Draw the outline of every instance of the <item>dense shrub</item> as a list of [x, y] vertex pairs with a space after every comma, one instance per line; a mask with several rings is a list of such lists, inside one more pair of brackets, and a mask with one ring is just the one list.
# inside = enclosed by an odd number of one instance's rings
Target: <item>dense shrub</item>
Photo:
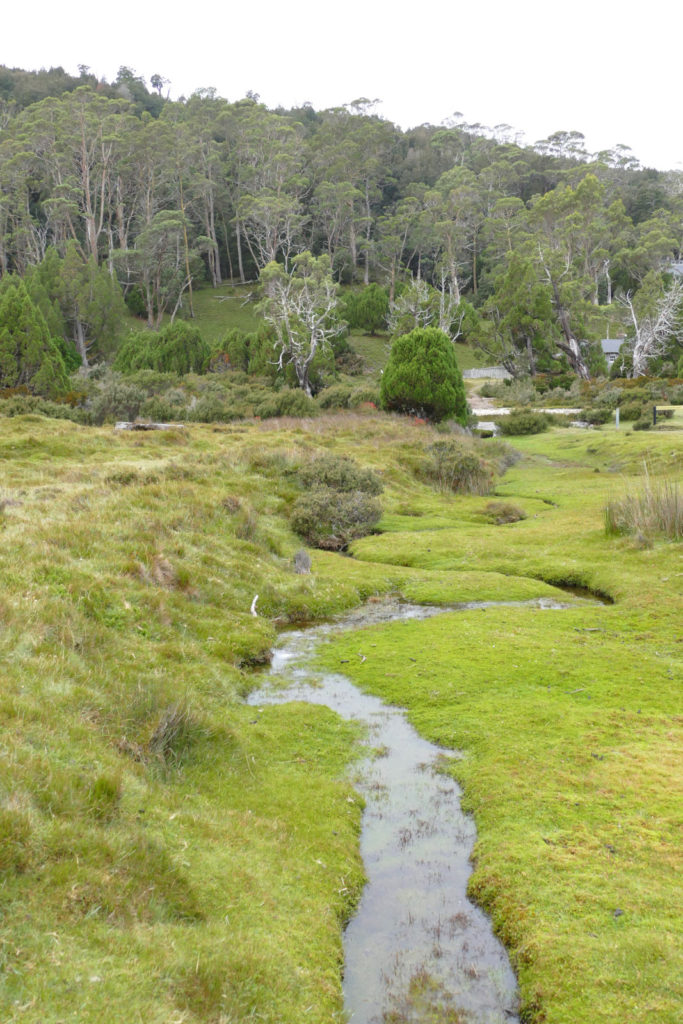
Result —
[[359, 292], [349, 293], [346, 297], [342, 306], [342, 315], [352, 329], [361, 329], [372, 335], [385, 327], [389, 308], [389, 299], [386, 290], [374, 282]]
[[501, 434], [508, 436], [514, 436], [534, 434], [546, 431], [549, 426], [549, 419], [546, 414], [529, 410], [517, 410], [512, 411], [509, 415], [502, 417], [497, 421]]
[[594, 407], [582, 410], [581, 415], [582, 419], [592, 425], [601, 425], [610, 421], [613, 415], [612, 410], [606, 406], [601, 407]]
[[380, 396], [382, 407], [388, 410], [418, 415], [434, 421], [452, 417], [464, 425], [467, 421], [467, 407], [464, 383], [457, 363], [453, 344], [445, 333], [435, 328], [416, 329], [394, 340], [380, 387]]
[[472, 448], [456, 438], [435, 442], [427, 451], [426, 457], [418, 466], [418, 474], [444, 491], [458, 493], [478, 494], [483, 495], [489, 493], [492, 485], [493, 473], [490, 464], [476, 454]]
[[362, 405], [373, 405], [378, 409], [380, 405], [380, 394], [379, 389], [368, 386], [361, 386], [355, 390], [351, 396], [350, 403], [350, 408], [355, 409]]
[[357, 491], [376, 496], [383, 491], [382, 480], [370, 469], [359, 466], [353, 459], [343, 456], [326, 454], [301, 467], [298, 473], [299, 482], [306, 488], [326, 487], [345, 493]]
[[182, 375], [192, 372], [201, 373], [205, 371], [210, 357], [210, 349], [198, 329], [182, 321], [177, 321], [157, 333], [151, 332], [133, 332], [118, 351], [114, 364], [115, 369], [124, 373], [131, 373], [138, 370], [149, 369], [167, 373], [174, 373]]
[[644, 409], [642, 401], [635, 401], [631, 402], [627, 402], [619, 407], [620, 411], [620, 419], [624, 421], [637, 421], [642, 417]]
[[348, 409], [349, 407], [353, 390], [351, 386], [344, 384], [338, 384], [324, 389], [315, 397], [320, 408], [325, 410], [330, 409]]
[[228, 402], [221, 396], [209, 393], [201, 396], [197, 401], [187, 412], [187, 419], [193, 422], [207, 423], [216, 422], [231, 422], [235, 420], [244, 418], [245, 414], [244, 410], [237, 406]]
[[119, 380], [112, 380], [104, 386], [93, 400], [90, 412], [94, 423], [100, 425], [106, 421], [119, 420], [134, 421], [139, 415], [147, 396], [141, 388]]
[[78, 423], [87, 424], [91, 423], [91, 413], [83, 408], [75, 408], [70, 405], [41, 398], [38, 396], [17, 394], [0, 401], [0, 416], [11, 417], [30, 414], [35, 414], [56, 419], [66, 419]]
[[291, 516], [292, 527], [308, 544], [322, 549], [339, 551], [347, 547], [351, 541], [368, 534], [380, 519], [382, 510], [379, 502], [371, 496], [360, 491], [340, 492], [329, 487], [319, 487], [301, 496], [295, 501]]
[[311, 417], [317, 414], [318, 408], [315, 402], [299, 389], [285, 388], [261, 400], [254, 408], [254, 414], [264, 419], [269, 418], [286, 416], [297, 417]]

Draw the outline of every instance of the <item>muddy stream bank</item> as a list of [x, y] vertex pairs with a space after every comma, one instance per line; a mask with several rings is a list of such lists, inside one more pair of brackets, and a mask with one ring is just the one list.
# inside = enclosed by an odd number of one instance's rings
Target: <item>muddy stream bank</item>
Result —
[[[361, 691], [342, 674], [316, 671], [310, 665], [315, 647], [330, 633], [378, 623], [422, 618], [466, 608], [492, 608], [495, 603], [483, 602], [438, 609], [393, 601], [367, 605], [336, 622], [283, 634], [262, 686], [248, 698], [252, 706], [300, 700], [325, 705], [347, 719], [363, 723], [368, 756], [354, 766], [353, 783], [366, 801], [362, 820], [361, 849], [367, 880], [359, 906], [344, 935], [344, 1005], [350, 1024], [513, 1024], [518, 1021], [517, 983], [505, 950], [493, 933], [489, 919], [466, 895], [475, 831], [473, 820], [461, 811], [459, 786], [440, 769], [445, 759], [460, 756], [423, 740], [408, 722], [403, 711]], [[547, 612], [571, 605], [542, 599], [523, 603]]]

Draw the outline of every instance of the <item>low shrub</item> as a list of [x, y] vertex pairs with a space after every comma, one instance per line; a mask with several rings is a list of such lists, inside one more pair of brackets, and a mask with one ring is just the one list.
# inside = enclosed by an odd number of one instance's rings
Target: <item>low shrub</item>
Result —
[[344, 493], [356, 491], [375, 496], [383, 492], [383, 483], [374, 471], [360, 466], [349, 457], [326, 454], [301, 467], [298, 473], [299, 482], [306, 488], [326, 487]]
[[611, 408], [607, 406], [597, 407], [583, 409], [581, 413], [581, 418], [585, 421], [592, 425], [601, 425], [609, 422], [612, 418], [613, 413]]
[[490, 464], [478, 456], [472, 448], [456, 438], [436, 442], [430, 446], [418, 470], [419, 475], [437, 486], [439, 490], [456, 493], [478, 494], [484, 495], [490, 492], [493, 480], [493, 473]]
[[285, 388], [267, 397], [254, 406], [254, 415], [263, 419], [288, 416], [307, 418], [317, 415], [318, 408], [315, 402], [299, 389]]
[[497, 422], [501, 433], [507, 436], [515, 436], [536, 434], [546, 431], [549, 426], [549, 419], [546, 414], [529, 410], [514, 409], [508, 416], [501, 417]]
[[360, 491], [340, 492], [329, 487], [319, 487], [296, 499], [292, 509], [291, 524], [296, 533], [311, 546], [327, 550], [339, 551], [345, 549], [351, 541], [367, 535], [380, 519], [382, 511], [380, 503], [370, 495]]
[[350, 408], [356, 408], [362, 405], [372, 404], [378, 409], [380, 404], [380, 396], [379, 389], [367, 386], [356, 389], [353, 393], [350, 400]]
[[228, 404], [225, 399], [217, 394], [209, 394], [201, 396], [193, 407], [188, 410], [187, 419], [193, 422], [209, 423], [216, 422], [231, 422], [245, 417], [245, 410], [236, 405]]
[[624, 421], [637, 421], [643, 416], [643, 401], [628, 401], [619, 407], [620, 411], [620, 419]]
[[138, 417], [147, 396], [142, 388], [119, 380], [112, 380], [105, 384], [93, 400], [90, 412], [94, 423], [98, 425], [114, 420], [122, 420], [133, 421]]
[[526, 513], [518, 506], [510, 502], [489, 502], [479, 514], [495, 525], [500, 525], [517, 522], [527, 518]]
[[91, 415], [88, 410], [81, 408], [75, 408], [69, 405], [32, 395], [23, 395], [17, 394], [0, 401], [0, 415], [10, 418], [21, 415], [34, 414], [56, 419], [66, 419], [78, 423], [87, 424], [91, 423]]
[[317, 395], [317, 403], [321, 409], [349, 409], [353, 389], [348, 385], [340, 384], [334, 385], [323, 390]]

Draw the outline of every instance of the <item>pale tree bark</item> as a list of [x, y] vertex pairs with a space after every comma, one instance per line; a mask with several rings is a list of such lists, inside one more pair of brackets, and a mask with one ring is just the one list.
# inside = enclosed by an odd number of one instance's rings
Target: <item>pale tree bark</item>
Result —
[[662, 354], [668, 341], [675, 332], [683, 330], [683, 283], [676, 278], [669, 291], [664, 294], [657, 304], [653, 313], [639, 318], [634, 308], [631, 291], [627, 293], [624, 300], [629, 312], [634, 328], [633, 368], [633, 378], [646, 375], [650, 361]]

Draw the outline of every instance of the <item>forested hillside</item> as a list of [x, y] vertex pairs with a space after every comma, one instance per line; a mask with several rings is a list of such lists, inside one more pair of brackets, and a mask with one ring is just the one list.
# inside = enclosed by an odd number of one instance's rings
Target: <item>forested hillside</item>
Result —
[[516, 374], [571, 371], [584, 379], [606, 371], [598, 339], [629, 335], [632, 355], [620, 364], [620, 372], [675, 374], [681, 353], [676, 322], [680, 297], [674, 267], [683, 247], [683, 179], [680, 172], [665, 173], [640, 167], [626, 146], [597, 154], [586, 154], [579, 132], [558, 132], [529, 149], [508, 140], [511, 130], [458, 123], [401, 130], [374, 114], [372, 103], [361, 99], [337, 109], [268, 109], [252, 95], [232, 103], [205, 89], [177, 102], [163, 98], [164, 78], [154, 74], [151, 89], [130, 68], [122, 67], [114, 84], [98, 82], [84, 66], [78, 79], [58, 69], [36, 73], [0, 68], [0, 273], [3, 281], [23, 278], [68, 366], [114, 355], [120, 339], [122, 305], [105, 277], [117, 282], [130, 310], [157, 329], [166, 318], [193, 317], [193, 290], [202, 284], [254, 281], [271, 261], [290, 273], [294, 255], [307, 251], [329, 261], [330, 279], [343, 285], [382, 285], [390, 303], [389, 328], [437, 325]]

